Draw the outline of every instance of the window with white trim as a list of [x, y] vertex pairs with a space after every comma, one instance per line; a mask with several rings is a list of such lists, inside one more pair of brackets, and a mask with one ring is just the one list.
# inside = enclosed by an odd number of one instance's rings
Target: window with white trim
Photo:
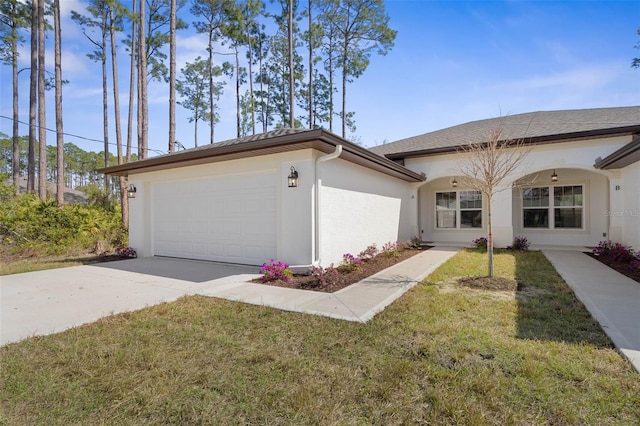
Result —
[[436, 216], [436, 228], [443, 229], [451, 229], [482, 228], [482, 195], [480, 191], [468, 190], [455, 191], [436, 192]]
[[583, 224], [584, 206], [583, 189], [583, 185], [567, 185], [563, 186], [528, 187], [522, 189], [522, 206], [523, 228], [529, 228], [552, 229], [583, 229]]

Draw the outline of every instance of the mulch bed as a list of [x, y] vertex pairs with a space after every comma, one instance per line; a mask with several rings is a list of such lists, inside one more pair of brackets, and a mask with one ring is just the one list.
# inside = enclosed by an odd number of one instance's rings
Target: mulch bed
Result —
[[420, 249], [405, 249], [401, 251], [397, 257], [393, 257], [380, 254], [362, 264], [362, 267], [358, 270], [346, 273], [340, 273], [338, 277], [326, 286], [322, 286], [317, 277], [310, 275], [294, 275], [291, 280], [287, 282], [280, 280], [268, 282], [264, 282], [260, 279], [253, 280], [250, 282], [281, 287], [331, 293], [335, 292], [346, 287], [387, 268], [407, 259], [431, 247], [425, 247]]
[[606, 256], [597, 256], [592, 253], [584, 252], [589, 256], [608, 266], [613, 269], [639, 283], [640, 283], [640, 268], [634, 268], [627, 262], [620, 262], [616, 261], [610, 257]]

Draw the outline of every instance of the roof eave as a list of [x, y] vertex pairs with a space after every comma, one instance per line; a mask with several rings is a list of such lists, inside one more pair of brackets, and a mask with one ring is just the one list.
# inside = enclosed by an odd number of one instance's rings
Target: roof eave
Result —
[[623, 168], [640, 160], [640, 134], [635, 134], [633, 140], [608, 156], [604, 158], [598, 158], [594, 164], [594, 168], [599, 169], [616, 169]]
[[[538, 136], [521, 139], [526, 145], [538, 145], [583, 140], [598, 137], [613, 137], [634, 134], [640, 132], [640, 125], [634, 125], [632, 126], [625, 126], [616, 128], [602, 129], [562, 134]], [[429, 156], [451, 153], [455, 153], [466, 145], [455, 145], [451, 146], [392, 153], [386, 154], [385, 157], [394, 160], [412, 157]], [[516, 138], [503, 140], [499, 142], [506, 142], [519, 139]]]
[[98, 170], [99, 173], [126, 177], [130, 174], [142, 173], [178, 167], [183, 167], [242, 158], [247, 158], [265, 154], [269, 154], [310, 148], [328, 153], [337, 145], [343, 145], [344, 149], [342, 157], [352, 162], [368, 167], [409, 182], [417, 182], [425, 180], [422, 176], [390, 160], [346, 140], [321, 129], [317, 129], [294, 134], [286, 135], [260, 140], [228, 145], [214, 148], [175, 153], [124, 164], [107, 167]]

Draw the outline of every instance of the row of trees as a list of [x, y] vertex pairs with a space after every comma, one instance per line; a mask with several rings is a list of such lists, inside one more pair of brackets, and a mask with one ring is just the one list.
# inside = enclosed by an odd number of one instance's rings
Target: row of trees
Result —
[[[215, 126], [220, 120], [218, 102], [228, 81], [233, 82], [235, 95], [237, 136], [252, 134], [280, 127], [324, 127], [333, 132], [336, 117], [342, 120], [341, 134], [346, 137], [347, 128], [355, 129], [354, 111], [347, 111], [347, 84], [362, 75], [367, 68], [372, 54], [387, 54], [397, 33], [389, 28], [383, 0], [306, 0], [274, 0], [269, 6], [261, 0], [192, 0], [187, 7], [186, 0], [133, 0], [127, 4], [114, 0], [89, 0], [86, 10], [72, 12], [72, 19], [80, 26], [92, 49], [86, 56], [101, 66], [103, 116], [104, 166], [112, 161], [108, 146], [116, 145], [116, 163], [131, 161], [132, 147], [136, 142], [138, 158], [143, 159], [148, 155], [148, 111], [147, 86], [152, 81], [169, 83], [169, 117], [168, 152], [175, 151], [175, 111], [177, 103], [189, 110], [196, 134], [199, 121], [210, 125], [209, 143], [215, 142]], [[62, 78], [60, 11], [60, 0], [5, 0], [0, 5], [0, 59], [13, 70], [13, 117], [12, 176], [16, 181], [23, 172], [24, 153], [20, 147], [18, 99], [18, 51], [29, 35], [31, 49], [28, 148], [26, 152], [27, 189], [32, 192], [37, 188], [42, 199], [46, 199], [47, 153], [45, 101], [45, 88], [54, 87], [56, 109], [56, 168], [64, 172], [65, 145], [63, 141]], [[191, 25], [208, 40], [205, 51], [182, 68], [179, 77], [176, 71], [176, 32]], [[127, 128], [125, 147], [121, 119], [118, 44], [124, 44], [129, 51]], [[54, 29], [55, 56], [53, 79], [48, 79], [45, 67], [45, 32]], [[120, 178], [120, 189], [124, 224], [127, 220], [125, 179]], [[59, 204], [63, 203], [64, 173], [56, 172]], [[115, 130], [115, 144], [110, 141], [112, 126]], [[334, 100], [339, 92], [342, 96], [341, 106]], [[102, 186], [110, 188], [106, 175]], [[218, 60], [220, 54], [231, 60]]]
[[[324, 127], [334, 132], [334, 118], [341, 118], [341, 133], [344, 138], [348, 128], [355, 130], [354, 112], [347, 111], [347, 84], [362, 75], [367, 68], [372, 54], [386, 54], [393, 45], [396, 34], [388, 25], [389, 19], [382, 0], [309, 0], [304, 3], [298, 0], [277, 0], [276, 12], [268, 11], [262, 0], [250, 0], [239, 2], [231, 0], [194, 0], [190, 10], [195, 19], [194, 24], [197, 31], [207, 36], [206, 57], [199, 56], [185, 65], [176, 87], [182, 98], [181, 105], [190, 110], [195, 132], [199, 121], [208, 123], [211, 131], [209, 141], [214, 142], [214, 128], [219, 119], [217, 103], [225, 85], [224, 76], [232, 77], [235, 88], [237, 137], [263, 132], [275, 127]], [[234, 58], [217, 65], [214, 59], [214, 54], [229, 54]], [[336, 107], [336, 93], [341, 93], [340, 107]]]
[[[92, 185], [103, 187], [103, 176], [96, 171], [104, 164], [104, 152], [98, 152], [86, 151], [72, 143], [68, 142], [63, 144], [64, 170], [63, 179], [64, 187], [77, 189]], [[13, 142], [7, 135], [0, 133], [0, 176], [10, 176], [12, 172]], [[48, 145], [46, 153], [46, 181], [57, 182], [58, 164], [57, 146]], [[18, 140], [19, 157], [18, 170], [20, 176], [27, 176], [28, 136], [21, 136]], [[108, 153], [109, 164], [117, 164], [117, 157], [111, 153]], [[137, 160], [137, 155], [132, 153], [132, 161]], [[114, 188], [114, 182], [109, 181], [109, 188]], [[36, 155], [36, 162], [39, 162], [39, 151]]]

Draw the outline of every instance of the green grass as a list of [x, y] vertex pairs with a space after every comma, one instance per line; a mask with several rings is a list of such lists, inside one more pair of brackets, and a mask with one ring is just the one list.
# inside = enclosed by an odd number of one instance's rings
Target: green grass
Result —
[[470, 250], [460, 252], [424, 282], [419, 284], [366, 325], [201, 297], [185, 297], [179, 301], [112, 317], [56, 335], [32, 339], [0, 348], [0, 424], [82, 425], [87, 424], [320, 424], [324, 425], [415, 424], [637, 424], [640, 420], [640, 378], [613, 348], [606, 336], [540, 253], [497, 253], [495, 270], [502, 276], [516, 278], [525, 286], [516, 295], [467, 289], [450, 284], [455, 276], [484, 274], [484, 255]]
[[96, 263], [101, 261], [97, 255], [85, 255], [72, 256], [67, 255], [53, 256], [40, 256], [33, 258], [20, 259], [13, 258], [3, 259], [0, 263], [0, 276], [29, 272], [83, 265]]

